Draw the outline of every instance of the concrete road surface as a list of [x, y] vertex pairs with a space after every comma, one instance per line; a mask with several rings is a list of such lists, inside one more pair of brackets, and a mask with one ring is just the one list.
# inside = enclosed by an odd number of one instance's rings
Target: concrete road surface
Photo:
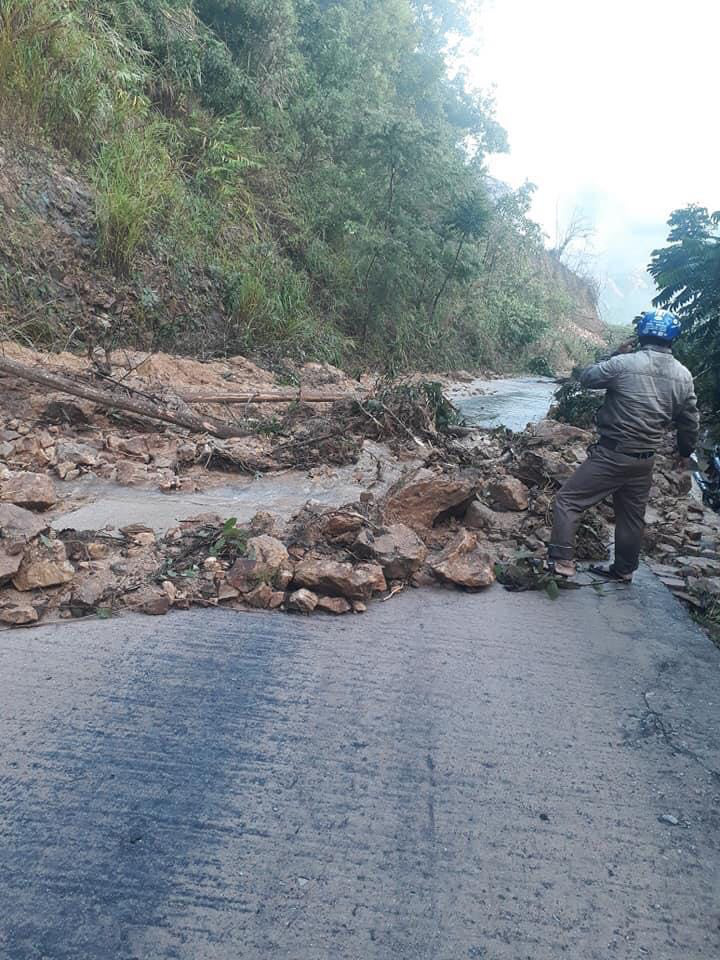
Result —
[[567, 593], [555, 604], [540, 594], [409, 592], [360, 616], [337, 619], [198, 611], [158, 619], [130, 618], [0, 634], [0, 956], [5, 960], [454, 960], [615, 960], [696, 960], [720, 957], [720, 653], [646, 573], [637, 585]]

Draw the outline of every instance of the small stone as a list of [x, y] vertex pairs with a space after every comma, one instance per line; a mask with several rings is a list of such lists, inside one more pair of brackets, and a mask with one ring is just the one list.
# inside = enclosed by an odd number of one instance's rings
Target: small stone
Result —
[[243, 596], [244, 601], [254, 607], [261, 609], [268, 609], [270, 601], [274, 592], [271, 586], [266, 583], [262, 583], [244, 595]]
[[139, 458], [145, 463], [149, 463], [150, 455], [148, 439], [140, 436], [129, 438], [122, 438], [117, 441], [116, 449], [122, 452]]
[[148, 588], [142, 593], [136, 596], [132, 605], [143, 614], [154, 616], [166, 615], [172, 605], [167, 594], [163, 591], [152, 588]]
[[126, 461], [120, 460], [116, 466], [116, 480], [118, 484], [130, 486], [148, 481], [148, 476], [147, 467], [132, 461]]
[[359, 614], [364, 613], [368, 610], [366, 604], [360, 601], [352, 601], [352, 608], [353, 612]]
[[272, 595], [269, 602], [268, 607], [270, 609], [276, 609], [280, 607], [285, 602], [286, 596], [285, 591], [273, 591]]
[[179, 462], [186, 463], [190, 463], [194, 462], [197, 456], [197, 445], [190, 442], [185, 442], [178, 445], [177, 452], [177, 458]]
[[0, 585], [7, 583], [16, 575], [20, 567], [23, 558], [22, 551], [13, 555], [1, 549], [0, 554]]
[[473, 500], [468, 507], [463, 520], [463, 524], [469, 529], [488, 531], [493, 530], [497, 525], [497, 513], [479, 501]]
[[351, 604], [342, 597], [335, 597], [319, 596], [316, 609], [338, 615], [347, 613], [352, 610]]
[[154, 532], [146, 531], [142, 531], [133, 535], [132, 538], [133, 543], [137, 546], [144, 547], [153, 546], [156, 542], [156, 538]]
[[171, 604], [174, 604], [176, 599], [177, 593], [176, 587], [172, 581], [167, 580], [162, 582], [162, 587], [163, 591], [169, 599]]
[[309, 590], [301, 588], [290, 594], [287, 603], [289, 609], [300, 612], [309, 613], [313, 611], [316, 607], [318, 602], [318, 598], [316, 594]]
[[100, 560], [109, 557], [110, 549], [107, 543], [95, 541], [86, 545], [87, 553], [91, 560]]
[[27, 604], [12, 603], [0, 608], [0, 622], [18, 626], [37, 622], [38, 618], [38, 613], [35, 608]]
[[499, 510], [514, 511], [524, 511], [528, 509], [529, 502], [528, 495], [528, 488], [519, 480], [513, 477], [505, 477], [499, 480], [492, 481], [485, 486], [483, 492], [493, 507]]
[[77, 472], [74, 463], [70, 462], [61, 462], [56, 465], [55, 470], [60, 480], [71, 480], [71, 473]]
[[684, 578], [668, 575], [663, 575], [658, 578], [666, 587], [672, 591], [679, 590], [684, 590], [686, 587], [686, 582]]
[[678, 818], [670, 814], [663, 814], [659, 819], [660, 821], [668, 824], [674, 826], [678, 826], [680, 822]]
[[118, 530], [127, 540], [132, 540], [137, 534], [145, 532], [146, 533], [153, 533], [152, 528], [140, 523], [126, 525]]
[[354, 552], [358, 555], [372, 559], [382, 567], [385, 578], [405, 580], [421, 567], [427, 555], [427, 549], [422, 541], [413, 530], [403, 524], [398, 523], [373, 531], [364, 528], [358, 535], [354, 544]]
[[247, 555], [238, 559], [228, 572], [227, 578], [230, 583], [243, 593], [259, 581], [271, 583], [279, 589], [285, 589], [292, 580], [292, 566], [288, 552], [284, 544], [276, 538], [265, 533], [247, 540]]
[[240, 596], [240, 592], [235, 588], [226, 582], [222, 582], [218, 588], [218, 600], [221, 601], [236, 599]]
[[355, 533], [361, 529], [365, 522], [363, 517], [353, 512], [339, 510], [328, 514], [323, 519], [321, 525], [322, 532], [325, 537], [332, 540], [341, 538], [351, 533]]

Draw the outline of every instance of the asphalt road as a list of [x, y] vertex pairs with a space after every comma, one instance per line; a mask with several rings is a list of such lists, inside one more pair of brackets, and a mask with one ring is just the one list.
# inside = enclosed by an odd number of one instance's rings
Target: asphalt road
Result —
[[700, 959], [720, 955], [720, 653], [651, 577], [636, 585], [566, 593], [556, 604], [537, 594], [413, 592], [373, 606], [367, 615], [334, 619], [197, 611], [158, 619], [130, 618], [0, 634], [0, 956], [5, 960], [261, 960], [502, 960]]

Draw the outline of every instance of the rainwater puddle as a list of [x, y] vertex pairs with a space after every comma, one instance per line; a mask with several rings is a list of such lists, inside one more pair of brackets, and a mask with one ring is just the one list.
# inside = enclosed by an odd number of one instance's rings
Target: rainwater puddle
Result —
[[[224, 517], [236, 517], [239, 522], [249, 521], [258, 511], [267, 511], [287, 520], [311, 499], [328, 506], [338, 506], [356, 499], [363, 490], [370, 489], [378, 497], [415, 461], [398, 459], [382, 445], [366, 442], [358, 464], [340, 467], [323, 467], [311, 472], [291, 471], [263, 475], [256, 478], [233, 476], [232, 484], [192, 493], [163, 493], [151, 488], [129, 488], [95, 478], [66, 485], [62, 498], [81, 502], [80, 506], [56, 518], [51, 525], [56, 529], [96, 530], [106, 527], [117, 528], [136, 523], [144, 524], [161, 533], [175, 526], [178, 521], [204, 513], [216, 513]], [[382, 462], [381, 476], [378, 480], [378, 459]]]

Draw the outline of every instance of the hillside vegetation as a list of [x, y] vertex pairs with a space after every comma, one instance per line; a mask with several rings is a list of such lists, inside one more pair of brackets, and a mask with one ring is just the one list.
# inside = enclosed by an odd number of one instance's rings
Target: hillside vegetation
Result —
[[453, 41], [466, 28], [462, 3], [450, 0], [122, 0], [0, 0], [0, 121], [4, 135], [0, 185], [5, 227], [0, 238], [0, 319], [6, 334], [50, 346], [139, 345], [207, 356], [237, 353], [325, 360], [348, 367], [381, 366], [392, 370], [462, 366], [533, 367], [568, 365], [600, 342], [602, 330], [591, 290], [544, 251], [540, 229], [528, 218], [531, 190], [488, 192], [482, 164], [490, 152], [506, 149], [505, 134], [493, 117], [492, 104], [447, 69]]

